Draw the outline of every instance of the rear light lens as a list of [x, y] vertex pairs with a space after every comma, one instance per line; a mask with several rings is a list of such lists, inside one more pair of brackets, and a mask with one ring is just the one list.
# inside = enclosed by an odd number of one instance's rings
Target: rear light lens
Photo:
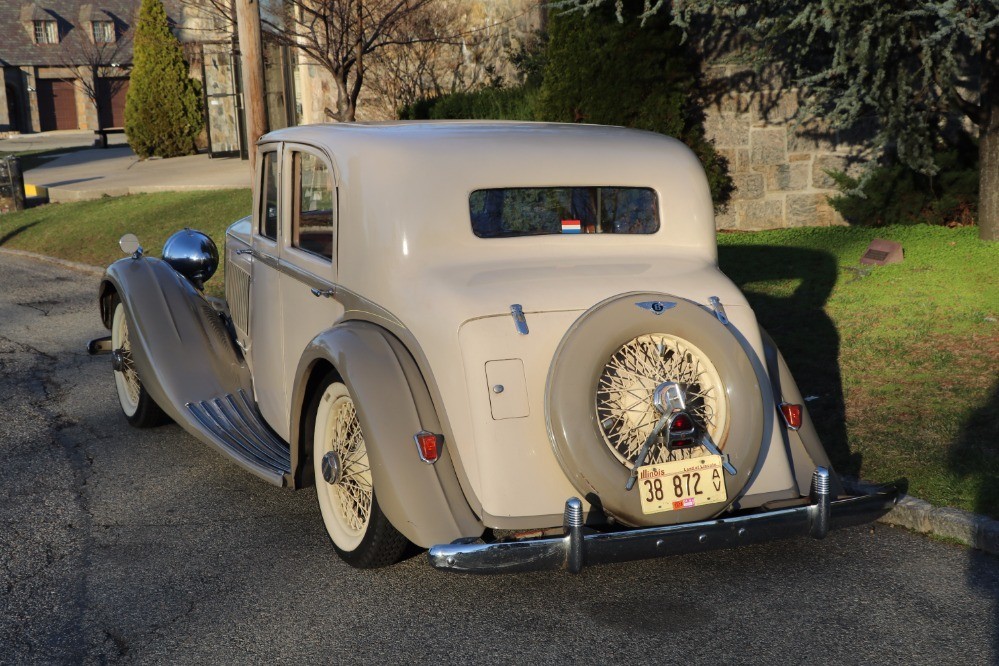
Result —
[[685, 414], [679, 414], [674, 420], [672, 426], [672, 430], [677, 431], [685, 431], [693, 429], [693, 423], [689, 416]]
[[780, 410], [788, 428], [795, 431], [799, 429], [802, 423], [803, 409], [802, 405], [798, 404], [784, 403], [780, 403]]
[[426, 431], [420, 431], [414, 437], [419, 457], [425, 463], [432, 464], [436, 462], [442, 453], [443, 445], [443, 435], [436, 434]]

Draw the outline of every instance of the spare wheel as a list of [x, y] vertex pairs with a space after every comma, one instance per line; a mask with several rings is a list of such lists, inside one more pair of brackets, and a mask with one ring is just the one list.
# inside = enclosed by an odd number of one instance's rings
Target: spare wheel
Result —
[[[603, 301], [581, 315], [563, 337], [552, 361], [546, 388], [546, 418], [555, 453], [566, 475], [585, 498], [621, 522], [634, 526], [666, 525], [707, 519], [720, 513], [740, 495], [757, 464], [764, 428], [763, 402], [759, 377], [738, 339], [709, 309], [685, 299], [662, 293], [630, 293]], [[656, 393], [669, 383], [681, 388], [685, 399], [685, 412], [696, 430], [695, 443], [705, 431], [735, 469], [735, 474], [723, 473], [727, 497], [726, 501], [648, 513], [643, 513], [639, 485], [626, 490], [635, 460], [664, 412], [655, 403]], [[662, 436], [652, 439], [644, 465], [705, 456], [709, 453], [698, 444], [670, 448]]]

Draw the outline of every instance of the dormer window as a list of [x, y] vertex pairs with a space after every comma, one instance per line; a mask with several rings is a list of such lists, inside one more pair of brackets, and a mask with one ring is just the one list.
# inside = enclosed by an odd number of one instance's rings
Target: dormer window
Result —
[[56, 22], [47, 20], [34, 20], [34, 36], [36, 44], [55, 44], [59, 42]]
[[115, 33], [113, 21], [92, 21], [92, 33], [94, 43], [100, 44], [111, 43], [115, 42]]

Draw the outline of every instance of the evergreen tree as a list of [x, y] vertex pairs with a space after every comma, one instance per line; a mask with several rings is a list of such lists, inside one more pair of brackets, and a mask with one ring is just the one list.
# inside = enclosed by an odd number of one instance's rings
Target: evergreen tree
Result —
[[183, 56], [180, 44], [171, 31], [162, 0], [142, 0], [134, 36], [133, 67], [126, 99], [125, 130], [128, 142], [137, 155], [144, 158], [151, 156], [171, 157], [195, 152], [195, 140], [204, 125], [198, 86], [188, 77], [189, 66]]
[[[849, 128], [870, 117], [878, 119], [877, 146], [891, 148], [905, 164], [931, 176], [937, 169], [933, 156], [945, 127], [961, 114], [979, 129], [979, 195], [978, 218], [981, 239], [999, 240], [999, 0], [715, 0], [674, 0], [670, 3], [645, 1], [643, 20], [669, 12], [673, 21], [703, 39], [729, 43], [748, 38], [755, 47], [750, 53], [761, 62], [778, 66], [791, 84], [800, 87], [808, 100], [801, 112], [822, 116], [833, 128]], [[567, 0], [583, 11], [602, 6], [615, 7], [621, 21], [622, 0]]]
[[[654, 131], [680, 139], [697, 154], [705, 168], [715, 204], [726, 204], [732, 188], [726, 164], [705, 137], [702, 110], [695, 93], [699, 88], [700, 66], [692, 51], [683, 41], [683, 32], [671, 25], [667, 15], [652, 15], [642, 24], [633, 20], [618, 21], [610, 7], [600, 7], [587, 16], [579, 12], [553, 12], [550, 18], [544, 71], [536, 113], [539, 120], [618, 125]], [[639, 15], [643, 7], [642, 0], [621, 1], [617, 15], [629, 18]]]

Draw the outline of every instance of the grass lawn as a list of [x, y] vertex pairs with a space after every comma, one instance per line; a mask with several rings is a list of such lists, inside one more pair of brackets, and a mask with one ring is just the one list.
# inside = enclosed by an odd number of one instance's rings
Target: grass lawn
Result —
[[[719, 235], [720, 267], [740, 285], [787, 359], [804, 395], [823, 440], [838, 470], [878, 482], [907, 478], [911, 494], [937, 504], [954, 506], [999, 517], [999, 322], [999, 244], [977, 240], [977, 229], [914, 226], [879, 229], [849, 228], [816, 228]], [[871, 239], [879, 236], [902, 243], [906, 257], [901, 264], [861, 269], [858, 261]]]
[[[879, 229], [819, 228], [719, 234], [720, 265], [746, 293], [760, 320], [778, 342], [799, 384], [820, 433], [839, 471], [879, 482], [907, 478], [910, 493], [933, 503], [969, 509], [999, 518], [999, 322], [999, 244], [979, 242], [976, 229], [916, 226]], [[42, 207], [0, 217], [0, 245], [102, 266], [122, 256], [116, 242], [123, 233], [135, 232], [148, 253], [158, 255], [165, 238], [183, 225], [206, 231], [221, 245], [226, 225], [250, 212], [250, 190], [148, 194]], [[906, 251], [902, 264], [861, 269], [858, 262], [871, 238], [898, 240]], [[209, 282], [210, 292], [221, 295], [223, 280], [219, 275]]]
[[[234, 221], [248, 214], [251, 208], [250, 189], [141, 194], [79, 202], [45, 205], [0, 217], [0, 246], [30, 251], [99, 266], [105, 266], [122, 257], [118, 244], [119, 238], [126, 233], [135, 233], [147, 254], [159, 256], [165, 239], [180, 228], [189, 227], [203, 231], [216, 240], [221, 254], [225, 228]], [[224, 277], [221, 264], [219, 274], [208, 283], [210, 293], [221, 296]]]

